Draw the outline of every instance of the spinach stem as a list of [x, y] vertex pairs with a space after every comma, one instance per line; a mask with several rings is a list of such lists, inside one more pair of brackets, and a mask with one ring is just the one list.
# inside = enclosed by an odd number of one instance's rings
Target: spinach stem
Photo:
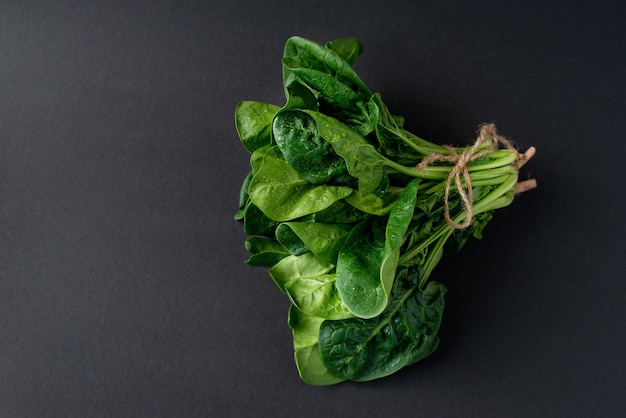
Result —
[[[474, 204], [473, 209], [474, 215], [506, 206], [514, 199], [513, 191], [517, 182], [516, 170], [515, 174], [508, 172], [502, 182], [493, 190], [480, 200]], [[436, 241], [441, 239], [444, 243], [454, 231], [447, 223], [443, 222], [435, 231], [424, 240], [421, 241], [416, 245], [406, 250], [399, 258], [399, 264], [403, 264], [415, 257]], [[457, 223], [461, 222], [467, 215], [467, 211], [462, 211], [454, 217], [453, 221]], [[443, 243], [438, 243], [433, 249], [443, 248]]]

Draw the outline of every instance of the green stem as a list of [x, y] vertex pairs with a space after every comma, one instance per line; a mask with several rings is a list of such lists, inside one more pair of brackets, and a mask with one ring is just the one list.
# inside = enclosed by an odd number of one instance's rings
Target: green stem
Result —
[[400, 256], [398, 263], [400, 265], [405, 263], [419, 254], [431, 244], [446, 234], [446, 232], [452, 232], [452, 228], [446, 223], [443, 223], [430, 235], [424, 240], [420, 242], [416, 245], [408, 249], [405, 253]]
[[443, 249], [445, 244], [454, 231], [450, 228], [448, 228], [448, 231], [439, 238], [433, 247], [429, 252], [423, 265], [424, 273], [420, 280], [419, 285], [419, 289], [423, 290], [432, 272], [440, 260], [443, 255]]
[[[506, 206], [513, 200], [513, 190], [517, 182], [517, 175], [509, 173], [502, 183], [482, 199], [474, 204], [473, 209], [474, 215]], [[437, 240], [444, 238], [444, 242], [454, 230], [444, 221], [435, 231], [424, 240], [406, 251], [401, 256], [398, 264], [402, 264], [415, 257]], [[466, 211], [462, 211], [453, 218], [453, 222], [460, 223], [467, 215]], [[442, 246], [444, 244], [437, 244]]]
[[[510, 165], [514, 163], [518, 157], [517, 153], [511, 151], [505, 150], [499, 150], [489, 154], [484, 158], [490, 158], [492, 161], [484, 162], [476, 161], [468, 166], [468, 171], [473, 172], [473, 171], [490, 169], [497, 168]], [[504, 155], [500, 156], [502, 152]]]
[[[383, 157], [383, 164], [392, 170], [405, 175], [415, 178], [419, 178], [427, 180], [444, 180], [448, 177], [453, 166], [427, 166], [422, 171], [414, 167], [407, 167], [387, 158]], [[510, 163], [506, 164], [502, 164], [499, 162], [493, 162], [494, 167], [491, 163], [481, 165], [484, 167], [477, 166], [470, 171], [470, 181], [486, 180], [496, 178], [508, 173], [517, 173], [517, 171]]]
[[509, 193], [511, 194], [511, 201], [512, 199], [512, 193], [517, 183], [517, 174], [509, 174], [508, 178], [482, 199], [473, 205], [474, 214], [477, 214], [502, 207], [500, 203], [499, 199]]
[[412, 148], [424, 155], [437, 154], [448, 155], [449, 151], [444, 147], [430, 142], [404, 129], [402, 129], [399, 131], [394, 130], [394, 133]]

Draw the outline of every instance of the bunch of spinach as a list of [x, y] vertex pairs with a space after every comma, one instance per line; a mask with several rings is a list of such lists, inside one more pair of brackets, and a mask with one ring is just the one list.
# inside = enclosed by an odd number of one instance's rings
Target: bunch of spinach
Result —
[[236, 219], [243, 222], [250, 265], [263, 267], [290, 302], [288, 323], [292, 330], [297, 369], [304, 382], [322, 386], [347, 380], [364, 381], [383, 377], [427, 357], [437, 348], [447, 286], [428, 279], [443, 255], [458, 252], [471, 235], [479, 239], [495, 209], [509, 205], [519, 187], [518, 171], [521, 161], [533, 154], [522, 154], [489, 142], [474, 145], [461, 175], [452, 180], [460, 155], [466, 155], [469, 147], [454, 148], [431, 143], [405, 130], [401, 116], [392, 115], [378, 93], [372, 93], [351, 67], [362, 51], [362, 44], [354, 38], [344, 38], [322, 45], [300, 37], [292, 37], [286, 42], [282, 64], [286, 101], [283, 107], [249, 100], [237, 104], [235, 115], [236, 128], [242, 144], [250, 153], [251, 172], [243, 181]]

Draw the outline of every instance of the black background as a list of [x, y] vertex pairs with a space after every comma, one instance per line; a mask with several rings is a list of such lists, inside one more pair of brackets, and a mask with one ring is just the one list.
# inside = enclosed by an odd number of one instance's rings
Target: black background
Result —
[[[0, 2], [0, 417], [366, 416], [485, 417], [626, 416], [625, 210], [626, 12], [622, 1], [383, 1], [154, 1], [127, 2], [27, 1]], [[360, 37], [366, 48], [355, 69], [373, 91], [379, 91], [393, 112], [404, 115], [411, 131], [439, 143], [465, 144], [472, 140], [480, 122], [492, 122], [523, 149], [533, 144], [539, 151], [521, 176], [537, 178], [539, 186], [496, 214], [482, 241], [471, 241], [460, 255], [439, 265], [433, 276], [449, 286], [440, 349], [431, 358], [380, 381], [318, 388], [301, 383], [294, 368], [290, 331], [286, 323], [288, 302], [262, 269], [245, 266], [242, 227], [233, 220], [240, 184], [248, 169], [248, 155], [238, 141], [233, 122], [234, 106], [243, 99], [283, 104], [280, 61], [285, 40], [293, 34], [324, 42], [344, 36]]]

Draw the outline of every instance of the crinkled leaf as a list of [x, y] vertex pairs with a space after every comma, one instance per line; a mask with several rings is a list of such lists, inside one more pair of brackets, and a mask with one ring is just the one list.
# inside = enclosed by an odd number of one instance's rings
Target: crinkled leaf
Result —
[[384, 166], [385, 160], [367, 140], [357, 132], [337, 119], [315, 111], [302, 110], [313, 117], [317, 131], [324, 140], [331, 144], [336, 154], [342, 157], [347, 167], [348, 173], [358, 179], [358, 189], [363, 195], [376, 191], [381, 184], [389, 185]]
[[[345, 51], [338, 53], [332, 49], [300, 37], [291, 37], [285, 44], [283, 60], [283, 81], [288, 102], [295, 102], [290, 96], [297, 95], [306, 96], [310, 93], [317, 99], [318, 107], [304, 106], [311, 109], [320, 110], [333, 115], [352, 126], [364, 135], [372, 131], [367, 114], [366, 104], [372, 94], [369, 89], [352, 69], [350, 62], [344, 59]], [[303, 97], [302, 103], [311, 103], [311, 98]], [[302, 84], [296, 89], [292, 88], [294, 84]], [[306, 90], [302, 90], [302, 86], [307, 86]]]
[[276, 117], [273, 124], [273, 132], [276, 143], [285, 159], [303, 178], [314, 184], [338, 184], [351, 186], [356, 186], [356, 181], [348, 172], [344, 159], [338, 155], [330, 144], [319, 133], [315, 120], [308, 114], [298, 110], [286, 110], [279, 113]]
[[439, 339], [437, 333], [440, 326], [444, 307], [444, 296], [446, 288], [442, 283], [431, 281], [422, 292], [415, 286], [394, 293], [394, 300], [382, 314], [372, 319], [353, 318], [335, 321], [325, 320], [320, 327], [318, 342], [320, 351], [325, 365], [332, 374], [349, 380], [364, 381], [380, 378], [391, 374], [432, 354], [438, 346]]

